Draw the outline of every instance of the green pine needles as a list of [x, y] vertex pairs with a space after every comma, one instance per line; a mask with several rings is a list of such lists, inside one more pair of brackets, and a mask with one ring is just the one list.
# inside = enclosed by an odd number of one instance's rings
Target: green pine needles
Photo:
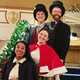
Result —
[[16, 28], [12, 34], [11, 38], [10, 39], [5, 46], [3, 51], [0, 51], [0, 63], [1, 63], [5, 60], [10, 58], [11, 57], [13, 48], [17, 41], [22, 40], [23, 40], [23, 36], [25, 35], [25, 32], [30, 25], [29, 24], [26, 20], [22, 20], [20, 21], [16, 24]]

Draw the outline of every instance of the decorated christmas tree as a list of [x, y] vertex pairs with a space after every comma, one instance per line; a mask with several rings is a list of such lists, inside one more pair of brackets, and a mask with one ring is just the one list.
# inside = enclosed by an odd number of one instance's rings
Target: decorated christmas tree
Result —
[[24, 40], [25, 32], [26, 31], [30, 31], [28, 30], [30, 26], [28, 22], [26, 20], [22, 20], [20, 21], [16, 24], [16, 28], [12, 34], [11, 38], [10, 39], [7, 43], [2, 51], [0, 51], [0, 63], [1, 63], [5, 60], [10, 58], [11, 57], [13, 48], [17, 41], [22, 40]]

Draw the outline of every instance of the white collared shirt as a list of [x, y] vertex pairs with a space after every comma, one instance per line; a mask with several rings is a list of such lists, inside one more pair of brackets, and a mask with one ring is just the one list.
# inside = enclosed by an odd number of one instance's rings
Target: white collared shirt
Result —
[[27, 58], [23, 58], [19, 60], [18, 60], [15, 58], [14, 57], [13, 63], [17, 62], [16, 63], [16, 64], [12, 69], [10, 72], [9, 76], [9, 80], [12, 80], [10, 79], [14, 78], [18, 79], [19, 71], [19, 63], [23, 63], [26, 59]]
[[37, 28], [37, 32], [38, 32], [44, 27], [45, 23], [45, 22], [41, 24], [36, 23], [38, 24], [36, 24]]

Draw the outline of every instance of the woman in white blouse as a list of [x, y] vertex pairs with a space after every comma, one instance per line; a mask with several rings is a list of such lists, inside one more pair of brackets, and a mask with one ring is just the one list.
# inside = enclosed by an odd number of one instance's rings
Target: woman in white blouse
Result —
[[13, 54], [12, 60], [10, 61], [6, 64], [4, 69], [3, 80], [37, 80], [36, 67], [34, 63], [33, 63], [28, 51], [28, 46], [24, 41], [20, 41], [16, 43], [15, 48]]

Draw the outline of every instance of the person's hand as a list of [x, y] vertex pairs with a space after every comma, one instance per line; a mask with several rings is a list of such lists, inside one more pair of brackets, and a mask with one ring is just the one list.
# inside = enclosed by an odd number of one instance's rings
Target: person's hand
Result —
[[2, 71], [1, 67], [0, 69], [0, 73]]
[[61, 60], [62, 64], [64, 62], [62, 58]]
[[37, 64], [40, 62], [35, 58], [33, 58], [34, 62]]
[[11, 76], [10, 80], [17, 80], [19, 79], [14, 76]]
[[13, 77], [12, 80], [19, 80], [17, 78]]

